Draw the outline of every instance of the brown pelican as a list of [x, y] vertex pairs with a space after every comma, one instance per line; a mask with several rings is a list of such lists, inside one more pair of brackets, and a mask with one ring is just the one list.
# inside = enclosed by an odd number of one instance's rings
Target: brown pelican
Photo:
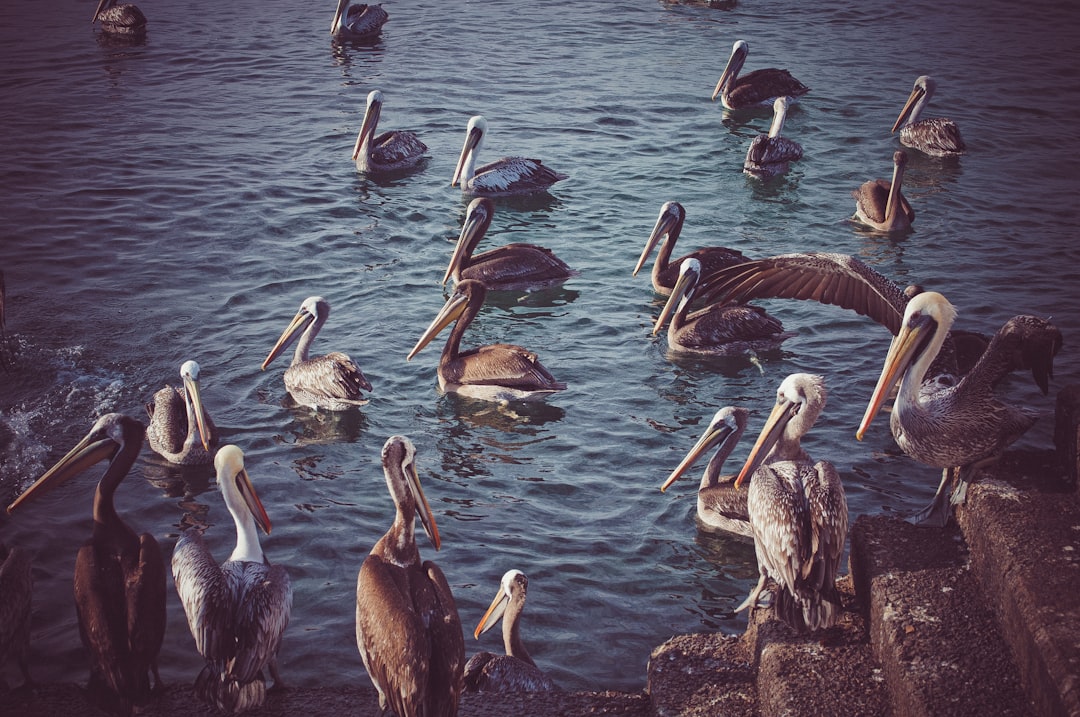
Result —
[[379, 90], [373, 90], [368, 94], [365, 112], [361, 127], [354, 146], [352, 157], [359, 171], [370, 173], [389, 172], [411, 168], [419, 162], [428, 148], [412, 131], [391, 131], [375, 136], [383, 104], [383, 93]]
[[3, 677], [3, 671], [9, 659], [14, 658], [17, 662], [24, 679], [23, 689], [34, 686], [29, 672], [28, 663], [32, 598], [32, 578], [30, 558], [26, 551], [16, 546], [9, 548], [0, 541], [0, 690], [7, 690], [8, 686]]
[[671, 315], [668, 333], [668, 347], [675, 352], [719, 356], [732, 356], [776, 348], [793, 334], [784, 332], [782, 324], [759, 307], [734, 304], [711, 304], [689, 314], [689, 308], [700, 282], [702, 273], [700, 261], [691, 257], [681, 263], [679, 278], [651, 332], [656, 335]]
[[226, 714], [235, 714], [261, 706], [265, 700], [266, 690], [263, 668], [268, 669], [278, 687], [282, 685], [276, 666], [278, 650], [290, 617], [292, 601], [292, 587], [286, 570], [281, 565], [271, 565], [261, 548], [256, 525], [269, 534], [271, 523], [245, 468], [242, 450], [234, 445], [225, 445], [218, 451], [214, 463], [222, 496], [236, 526], [236, 545], [230, 557], [219, 566], [215, 561], [200, 532], [194, 529], [185, 530], [177, 541], [172, 558], [172, 573], [197, 649], [207, 662], [195, 681], [195, 693], [203, 700]]
[[889, 391], [899, 382], [899, 388], [890, 419], [894, 439], [906, 454], [925, 464], [945, 469], [933, 502], [913, 517], [913, 522], [943, 527], [951, 514], [945, 498], [946, 487], [955, 475], [957, 481], [950, 503], [963, 503], [967, 486], [979, 470], [999, 459], [1005, 448], [1027, 431], [1037, 418], [1037, 411], [1001, 402], [993, 393], [994, 386], [1015, 368], [1030, 368], [1043, 393], [1047, 392], [1053, 358], [1062, 344], [1061, 332], [1049, 322], [1033, 316], [1015, 316], [1000, 329], [973, 368], [955, 382], [945, 383], [925, 380], [955, 318], [956, 310], [940, 293], [926, 292], [914, 296], [906, 307], [900, 332], [893, 340], [881, 374], [856, 435], [860, 441]]
[[743, 168], [746, 174], [761, 179], [768, 179], [787, 172], [791, 162], [800, 160], [804, 152], [800, 144], [781, 135], [790, 103], [788, 96], [777, 97], [773, 104], [774, 114], [769, 133], [756, 136], [748, 149]]
[[661, 491], [665, 491], [680, 477], [706, 452], [715, 446], [717, 450], [708, 463], [702, 476], [697, 496], [697, 515], [701, 524], [711, 529], [752, 537], [747, 510], [746, 492], [734, 489], [735, 475], [720, 475], [724, 463], [734, 449], [745, 430], [749, 411], [740, 407], [724, 407], [719, 410], [695, 445], [672, 472], [661, 487]]
[[521, 570], [511, 569], [502, 576], [499, 591], [474, 631], [475, 639], [501, 621], [505, 655], [496, 655], [486, 651], [475, 654], [466, 664], [464, 670], [464, 680], [465, 690], [471, 692], [525, 692], [558, 690], [553, 681], [538, 668], [526, 649], [521, 637], [519, 623], [526, 599], [528, 579]]
[[909, 229], [915, 218], [915, 212], [902, 193], [901, 188], [904, 172], [907, 162], [907, 154], [902, 151], [896, 151], [893, 156], [894, 171], [891, 182], [880, 179], [865, 182], [851, 194], [856, 199], [856, 210], [853, 219], [880, 231], [901, 231]]
[[443, 287], [452, 276], [455, 283], [465, 279], [479, 280], [490, 290], [535, 289], [549, 286], [562, 282], [575, 273], [549, 249], [526, 243], [512, 243], [474, 256], [473, 252], [485, 235], [494, 214], [494, 204], [488, 197], [477, 197], [469, 204], [460, 236], [442, 281]]
[[356, 640], [365, 668], [379, 694], [379, 703], [384, 715], [388, 708], [400, 717], [411, 715], [456, 715], [465, 661], [462, 629], [451, 590], [440, 568], [433, 561], [421, 561], [414, 533], [414, 520], [417, 516], [436, 550], [441, 546], [435, 519], [420, 485], [412, 441], [402, 436], [391, 436], [382, 448], [382, 463], [388, 488], [397, 509], [393, 523], [384, 536], [378, 540], [358, 571], [356, 602]]
[[777, 97], [786, 96], [795, 102], [810, 89], [793, 77], [789, 71], [772, 68], [756, 70], [740, 78], [738, 76], [749, 52], [748, 45], [744, 40], [738, 40], [734, 44], [727, 64], [712, 94], [712, 101], [719, 95], [725, 108], [733, 110], [772, 105]]
[[741, 263], [748, 260], [741, 252], [723, 247], [708, 247], [699, 249], [672, 261], [670, 258], [677, 240], [681, 233], [686, 214], [684, 207], [679, 202], [669, 201], [662, 206], [656, 223], [641, 254], [633, 272], [634, 277], [645, 264], [654, 247], [663, 240], [652, 269], [651, 275], [654, 291], [662, 295], [669, 295], [678, 279], [680, 264], [693, 256], [701, 262], [703, 274], [709, 275], [722, 268]]
[[373, 5], [365, 4], [349, 4], [349, 0], [338, 0], [330, 31], [331, 35], [347, 39], [358, 40], [373, 39], [381, 33], [383, 26], [389, 18], [387, 13], [380, 4]]
[[128, 3], [120, 3], [116, 0], [100, 0], [91, 21], [92, 23], [100, 21], [100, 27], [103, 33], [115, 35], [137, 36], [146, 32], [147, 18], [136, 5]]
[[407, 356], [409, 361], [450, 323], [456, 321], [441, 355], [438, 370], [439, 386], [444, 391], [492, 401], [535, 400], [566, 388], [566, 384], [556, 380], [540, 362], [536, 354], [519, 346], [507, 344], [484, 345], [461, 353], [460, 344], [463, 334], [480, 310], [486, 297], [486, 289], [480, 281], [466, 279], [459, 282], [451, 296]]
[[521, 157], [504, 157], [475, 169], [476, 157], [483, 143], [487, 130], [487, 121], [482, 115], [472, 116], [467, 125], [466, 138], [450, 186], [456, 186], [460, 182], [463, 193], [482, 196], [499, 196], [518, 195], [546, 191], [556, 182], [568, 177], [544, 166], [540, 160]]
[[309, 347], [329, 316], [330, 305], [323, 297], [314, 296], [306, 299], [261, 366], [263, 370], [288, 347], [300, 329], [304, 329], [296, 348], [290, 365], [283, 376], [286, 389], [297, 403], [316, 409], [343, 410], [368, 403], [361, 390], [372, 391], [372, 387], [356, 363], [346, 354], [339, 352], [308, 358]]
[[777, 616], [800, 632], [831, 627], [839, 617], [840, 601], [835, 582], [847, 535], [848, 509], [841, 480], [834, 466], [825, 460], [814, 463], [799, 441], [811, 428], [825, 405], [826, 391], [823, 377], [798, 373], [786, 377], [778, 389], [776, 403], [735, 484], [736, 489], [750, 476], [747, 506], [760, 573], [759, 582], [738, 610], [757, 607], [757, 599], [769, 577], [779, 585], [774, 601]]
[[155, 692], [160, 685], [157, 662], [166, 624], [165, 598], [166, 584], [164, 563], [159, 545], [150, 533], [137, 534], [116, 514], [113, 495], [138, 456], [146, 431], [137, 420], [113, 412], [100, 417], [86, 436], [73, 449], [6, 508], [10, 514], [26, 502], [105, 458], [111, 459], [97, 486], [93, 506], [93, 531], [90, 539], [79, 550], [75, 562], [74, 589], [81, 639], [91, 658], [88, 695], [103, 711], [125, 715], [148, 702], [152, 694], [149, 673], [153, 673]]
[[911, 93], [890, 132], [895, 132], [900, 129], [900, 143], [933, 156], [950, 156], [964, 154], [966, 147], [956, 123], [946, 118], [929, 118], [920, 120], [921, 114], [936, 90], [936, 83], [931, 77], [923, 75], [917, 78]]
[[183, 465], [209, 464], [213, 462], [213, 455], [219, 440], [215, 426], [203, 405], [198, 380], [200, 368], [197, 362], [190, 360], [183, 363], [180, 368], [182, 386], [178, 389], [168, 385], [155, 393], [151, 403], [145, 404], [150, 421], [146, 433], [150, 447], [170, 462]]

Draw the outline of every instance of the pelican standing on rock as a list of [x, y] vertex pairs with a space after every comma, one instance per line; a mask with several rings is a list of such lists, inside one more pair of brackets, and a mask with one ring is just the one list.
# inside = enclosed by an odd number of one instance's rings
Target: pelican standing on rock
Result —
[[768, 578], [775, 580], [778, 588], [774, 601], [777, 616], [799, 632], [812, 631], [833, 626], [838, 619], [841, 603], [835, 582], [847, 535], [848, 509], [842, 484], [834, 465], [825, 461], [814, 462], [800, 444], [800, 439], [810, 430], [826, 403], [826, 392], [823, 377], [798, 373], [786, 377], [778, 389], [776, 403], [735, 484], [736, 490], [749, 477], [747, 507], [760, 573], [759, 582], [737, 611], [747, 608], [754, 609]]
[[246, 471], [242, 452], [236, 445], [225, 445], [216, 453], [215, 466], [222, 496], [236, 526], [236, 545], [228, 560], [218, 566], [198, 529], [188, 528], [178, 539], [172, 556], [172, 573], [197, 649], [207, 662], [195, 681], [195, 693], [206, 703], [227, 714], [235, 714], [261, 706], [265, 702], [266, 690], [263, 668], [268, 669], [278, 688], [282, 686], [276, 664], [282, 637], [289, 622], [293, 597], [290, 580], [283, 566], [270, 564], [261, 547], [256, 526], [270, 534], [271, 523]]
[[25, 503], [104, 459], [110, 461], [96, 488], [93, 506], [93, 531], [90, 539], [79, 549], [75, 562], [74, 591], [81, 639], [91, 658], [88, 696], [102, 711], [124, 715], [148, 704], [152, 695], [150, 673], [154, 676], [154, 692], [160, 688], [157, 660], [166, 627], [166, 578], [163, 557], [157, 541], [149, 532], [138, 535], [118, 516], [112, 498], [141, 451], [145, 430], [141, 423], [124, 415], [112, 413], [101, 416], [86, 436], [74, 448], [6, 508], [11, 514]]
[[306, 299], [261, 366], [263, 370], [290, 345], [299, 331], [303, 329], [291, 363], [284, 375], [285, 388], [297, 403], [311, 408], [337, 411], [369, 403], [360, 390], [372, 391], [372, 386], [355, 362], [346, 354], [339, 352], [309, 358], [309, 347], [329, 316], [331, 306], [323, 297], [314, 296]]
[[4, 669], [10, 658], [15, 658], [25, 682], [20, 690], [34, 687], [28, 665], [32, 600], [32, 580], [31, 561], [27, 552], [18, 546], [8, 547], [0, 541], [0, 691], [6, 691], [8, 686], [3, 676]]
[[948, 118], [934, 118], [920, 119], [922, 113], [935, 91], [937, 83], [929, 76], [923, 75], [916, 79], [913, 89], [891, 130], [894, 134], [900, 128], [900, 143], [933, 156], [952, 156], [963, 154], [967, 149], [956, 123]]
[[407, 356], [409, 361], [450, 323], [456, 321], [441, 355], [438, 368], [439, 385], [443, 391], [491, 401], [537, 400], [557, 391], [565, 390], [566, 384], [556, 380], [548, 370], [540, 363], [536, 354], [517, 345], [505, 344], [484, 345], [462, 352], [459, 346], [465, 331], [480, 311], [486, 296], [486, 289], [480, 281], [467, 279], [460, 282], [451, 296]]
[[851, 193], [856, 202], [856, 210], [853, 219], [880, 231], [901, 231], [909, 229], [915, 218], [915, 212], [902, 193], [901, 186], [908, 158], [904, 151], [896, 151], [893, 156], [894, 171], [891, 182], [880, 179], [867, 181]]
[[381, 4], [349, 4], [349, 0], [338, 0], [337, 5], [330, 29], [330, 34], [337, 37], [354, 40], [364, 40], [376, 38], [381, 33], [383, 25], [389, 20], [388, 13], [382, 8]]
[[199, 465], [213, 463], [213, 455], [219, 440], [216, 427], [206, 411], [202, 402], [199, 380], [200, 367], [196, 361], [188, 360], [181, 365], [180, 370], [182, 385], [178, 390], [169, 384], [155, 393], [151, 403], [146, 404], [149, 422], [146, 434], [150, 447], [171, 463], [183, 465]]
[[756, 70], [740, 78], [739, 73], [748, 55], [749, 49], [746, 41], [738, 40], [734, 44], [727, 64], [712, 94], [712, 101], [719, 95], [724, 107], [730, 110], [735, 110], [772, 105], [777, 97], [788, 96], [793, 102], [810, 90], [786, 70], [770, 68]]
[[462, 628], [450, 587], [439, 567], [433, 561], [421, 561], [414, 533], [414, 522], [417, 517], [436, 550], [442, 545], [434, 517], [420, 485], [412, 441], [402, 436], [391, 436], [384, 445], [381, 458], [387, 485], [396, 508], [395, 519], [386, 534], [376, 542], [359, 570], [356, 597], [356, 640], [365, 668], [377, 690], [382, 714], [389, 710], [399, 717], [418, 715], [454, 717], [457, 713], [465, 661]]
[[147, 19], [140, 9], [135, 5], [130, 3], [121, 3], [117, 0], [100, 0], [91, 21], [92, 23], [100, 21], [101, 31], [107, 34], [127, 36], [132, 37], [146, 33]]
[[499, 591], [474, 631], [476, 639], [501, 621], [505, 655], [496, 655], [486, 651], [475, 654], [465, 665], [464, 674], [465, 690], [469, 692], [515, 692], [552, 691], [557, 689], [553, 681], [538, 668], [525, 647], [520, 634], [520, 618], [524, 608], [529, 578], [519, 570], [513, 569], [506, 572], [502, 577]]
[[504, 157], [478, 168], [475, 167], [476, 158], [483, 144], [488, 125], [485, 117], [478, 115], [472, 117], [467, 124], [466, 137], [450, 186], [460, 185], [464, 194], [493, 197], [528, 194], [546, 191], [556, 182], [567, 178], [567, 175], [558, 173], [543, 165], [541, 160], [521, 157]]
[[366, 108], [361, 127], [354, 146], [352, 157], [359, 171], [371, 174], [384, 173], [412, 168], [422, 159], [428, 148], [412, 131], [389, 131], [375, 136], [384, 100], [381, 90], [373, 90], [368, 94]]
[[494, 203], [488, 197], [477, 197], [470, 202], [459, 238], [442, 282], [443, 287], [452, 276], [456, 283], [466, 279], [479, 280], [490, 290], [534, 289], [547, 287], [564, 281], [574, 275], [573, 271], [549, 249], [526, 243], [511, 243], [477, 255], [472, 254], [485, 235], [494, 214]]
[[797, 161], [802, 158], [803, 150], [800, 144], [781, 135], [791, 100], [783, 95], [774, 101], [774, 114], [769, 133], [756, 136], [748, 149], [743, 168], [745, 174], [764, 180], [786, 173], [790, 167], [790, 162]]

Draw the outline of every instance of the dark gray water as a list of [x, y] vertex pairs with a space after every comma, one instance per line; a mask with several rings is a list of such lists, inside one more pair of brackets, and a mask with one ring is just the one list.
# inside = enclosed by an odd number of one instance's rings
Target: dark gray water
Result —
[[[697, 533], [693, 519], [696, 474], [662, 495], [657, 488], [721, 404], [752, 408], [751, 433], [760, 429], [781, 378], [797, 370], [823, 373], [833, 393], [806, 446], [841, 470], [852, 513], [908, 513], [930, 500], [938, 473], [900, 455], [880, 418], [863, 444], [852, 437], [888, 346], [888, 332], [854, 313], [797, 301], [768, 305], [798, 335], [760, 363], [668, 359], [665, 340], [648, 335], [661, 303], [631, 270], [663, 202], [678, 199], [689, 215], [677, 252], [720, 244], [757, 256], [815, 249], [855, 254], [895, 280], [940, 290], [960, 309], [960, 327], [991, 332], [1016, 313], [1050, 314], [1066, 336], [1052, 390], [1080, 379], [1077, 270], [1076, 13], [1070, 3], [938, 2], [819, 4], [748, 0], [729, 12], [654, 2], [386, 2], [391, 19], [381, 40], [368, 46], [338, 45], [327, 35], [334, 3], [237, 2], [139, 2], [150, 21], [146, 44], [121, 47], [98, 38], [88, 22], [94, 1], [46, 0], [10, 7], [0, 27], [4, 270], [19, 368], [0, 377], [0, 493], [6, 502], [67, 451], [105, 410], [144, 416], [142, 404], [191, 357], [202, 363], [204, 397], [227, 442], [239, 444], [275, 527], [263, 546], [292, 575], [296, 603], [282, 650], [282, 672], [293, 684], [367, 684], [352, 632], [355, 577], [366, 552], [389, 525], [392, 509], [377, 459], [385, 438], [399, 432], [417, 443], [421, 474], [445, 541], [436, 557], [452, 584], [464, 626], [470, 634], [507, 568], [522, 568], [532, 579], [523, 632], [535, 658], [564, 688], [640, 689], [650, 649], [675, 633], [743, 630], [744, 618], [731, 614], [757, 577], [751, 544]], [[435, 371], [441, 339], [407, 364], [404, 357], [444, 301], [438, 286], [467, 204], [449, 183], [469, 115], [485, 113], [492, 128], [482, 161], [506, 154], [535, 155], [568, 176], [547, 198], [499, 203], [486, 246], [522, 240], [550, 247], [581, 274], [556, 291], [493, 297], [466, 339], [467, 345], [505, 341], [531, 347], [570, 389], [540, 405], [506, 408], [438, 395]], [[70, 592], [75, 549], [90, 533], [91, 472], [13, 517], [0, 516], [0, 540], [29, 547], [37, 561], [32, 669], [39, 680], [84, 680], [86, 670]], [[970, 154], [952, 161], [913, 156], [904, 190], [918, 214], [910, 235], [880, 236], [851, 226], [851, 190], [867, 179], [888, 176], [897, 139], [888, 132], [916, 77], [926, 72], [939, 81], [929, 114], [950, 116], [961, 124]], [[747, 145], [770, 115], [727, 116], [708, 98], [735, 39], [752, 47], [746, 69], [786, 67], [813, 89], [789, 116], [785, 134], [804, 144], [805, 156], [786, 177], [763, 187], [740, 173]], [[331, 416], [287, 407], [280, 363], [261, 373], [258, 366], [305, 296], [327, 297], [334, 309], [315, 349], [350, 352], [376, 387], [369, 406]], [[170, 468], [147, 449], [118, 494], [120, 511], [170, 552], [185, 513], [206, 511], [211, 543], [222, 560], [231, 549], [232, 527], [208, 470]], [[348, 161], [367, 92], [384, 90], [383, 129], [415, 129], [431, 149], [424, 171], [384, 181], [366, 179]], [[201, 663], [170, 585], [169, 626], [161, 661], [166, 681], [191, 681]], [[1053, 401], [1018, 374], [1002, 390], [1047, 414], [1021, 445], [1049, 447]], [[493, 632], [467, 650], [498, 646]]]

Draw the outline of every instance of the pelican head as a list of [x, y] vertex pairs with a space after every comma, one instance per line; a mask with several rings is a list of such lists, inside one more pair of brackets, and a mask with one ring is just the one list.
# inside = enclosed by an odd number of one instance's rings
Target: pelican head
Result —
[[272, 527], [271, 522], [255, 490], [244, 464], [244, 454], [240, 448], [232, 444], [221, 447], [216, 453], [215, 460], [216, 477], [225, 502], [233, 516], [241, 516], [245, 512], [251, 515], [255, 522], [269, 536]]
[[450, 186], [455, 186], [460, 182], [465, 183], [471, 178], [475, 161], [475, 157], [483, 143], [484, 137], [487, 132], [487, 121], [482, 115], [476, 115], [469, 119], [466, 130], [466, 137]]
[[936, 83], [931, 76], [924, 75], [917, 78], [910, 95], [890, 132], [896, 132], [900, 127], [917, 122], [923, 110], [936, 90]]
[[715, 101], [727, 84], [734, 83], [747, 57], [749, 49], [747, 43], [742, 40], [737, 40], [733, 45], [731, 54], [712, 95], [712, 100]]
[[684, 305], [692, 300], [694, 292], [701, 277], [702, 269], [700, 261], [692, 257], [684, 260], [679, 266], [679, 276], [665, 305], [653, 328], [652, 334], [657, 335], [677, 305], [681, 310]]
[[435, 318], [424, 332], [408, 355], [406, 361], [410, 360], [447, 326], [461, 317], [467, 310], [471, 301], [475, 301], [474, 294], [479, 293], [478, 301], [482, 303], [486, 295], [486, 289], [481, 282], [474, 280], [463, 280], [457, 286]]
[[489, 630], [500, 621], [512, 599], [519, 594], [522, 602], [527, 592], [528, 578], [521, 570], [511, 569], [504, 574], [501, 580], [499, 591], [474, 631], [474, 638], [478, 639], [481, 635]]
[[424, 530], [435, 549], [440, 550], [441, 540], [433, 514], [420, 484], [415, 461], [415, 446], [407, 437], [396, 435], [388, 438], [383, 447], [381, 457], [387, 484], [399, 512], [405, 504], [410, 503], [415, 506], [416, 515], [420, 520]]
[[460, 271], [462, 262], [467, 261], [485, 234], [492, 220], [494, 212], [494, 203], [486, 197], [479, 197], [472, 200], [468, 206], [462, 229], [456, 246], [441, 284], [445, 286], [450, 277]]
[[661, 487], [661, 492], [665, 491], [680, 477], [706, 452], [715, 447], [724, 447], [728, 450], [718, 451], [716, 455], [726, 458], [745, 430], [748, 414], [747, 409], [736, 407], [724, 407], [717, 411], [705, 431], [690, 451], [673, 471]]
[[200, 386], [198, 380], [200, 368], [198, 363], [192, 359], [183, 363], [180, 368], [180, 374], [185, 391], [185, 397], [192, 407], [201, 442], [205, 450], [210, 451], [209, 438], [209, 432], [207, 426], [207, 416], [202, 403]]
[[372, 90], [368, 95], [364, 118], [353, 149], [352, 157], [354, 161], [358, 158], [365, 144], [370, 142], [374, 137], [381, 114], [383, 103], [383, 93], [379, 90]]
[[323, 298], [319, 296], [313, 296], [304, 300], [297, 313], [281, 335], [261, 366], [262, 371], [288, 347], [300, 332], [307, 329], [314, 322], [324, 322], [328, 316], [330, 308], [329, 303]]
[[791, 99], [787, 96], [779, 96], [774, 100], [773, 107], [774, 113], [772, 122], [768, 133], [770, 137], [776, 137], [781, 135], [791, 103]]
[[672, 243], [678, 238], [686, 216], [685, 210], [679, 202], [669, 201], [662, 206], [656, 223], [647, 241], [644, 249], [633, 272], [634, 277], [644, 265], [653, 249], [663, 239], [667, 242]]

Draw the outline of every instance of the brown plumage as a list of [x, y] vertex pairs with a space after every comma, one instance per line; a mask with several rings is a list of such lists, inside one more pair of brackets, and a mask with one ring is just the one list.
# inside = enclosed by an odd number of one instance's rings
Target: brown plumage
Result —
[[384, 100], [381, 90], [372, 90], [367, 97], [365, 112], [352, 154], [352, 158], [358, 170], [370, 174], [384, 173], [405, 170], [414, 167], [422, 159], [428, 148], [412, 131], [388, 131], [376, 136], [377, 129]]
[[381, 33], [383, 26], [389, 19], [388, 13], [383, 9], [381, 4], [349, 4], [349, 0], [338, 0], [330, 31], [331, 35], [350, 40], [369, 40], [377, 38]]
[[713, 101], [719, 94], [724, 107], [730, 110], [735, 110], [772, 105], [777, 97], [788, 96], [793, 102], [810, 90], [786, 70], [771, 68], [759, 69], [739, 78], [739, 73], [748, 55], [748, 44], [741, 39], [733, 44], [732, 52], [712, 95]]
[[121, 3], [117, 0], [100, 0], [93, 16], [91, 22], [99, 22], [102, 32], [113, 35], [136, 36], [146, 33], [147, 18], [136, 5], [128, 3]]
[[919, 150], [931, 156], [943, 157], [960, 155], [966, 152], [966, 145], [955, 122], [947, 118], [932, 118], [920, 119], [923, 111], [936, 90], [936, 82], [928, 75], [917, 78], [907, 101], [892, 128], [892, 132], [900, 131], [900, 144]]
[[182, 385], [178, 390], [169, 384], [156, 392], [152, 402], [146, 404], [149, 422], [146, 434], [150, 447], [169, 462], [182, 465], [206, 465], [212, 463], [219, 439], [216, 427], [203, 405], [199, 380], [200, 367], [197, 362], [190, 360], [181, 364], [180, 373]]
[[880, 231], [902, 231], [910, 228], [915, 219], [915, 212], [902, 193], [902, 182], [908, 159], [906, 152], [898, 151], [893, 154], [894, 171], [891, 181], [879, 179], [865, 182], [856, 190], [851, 193], [856, 202], [856, 210], [853, 219]]

